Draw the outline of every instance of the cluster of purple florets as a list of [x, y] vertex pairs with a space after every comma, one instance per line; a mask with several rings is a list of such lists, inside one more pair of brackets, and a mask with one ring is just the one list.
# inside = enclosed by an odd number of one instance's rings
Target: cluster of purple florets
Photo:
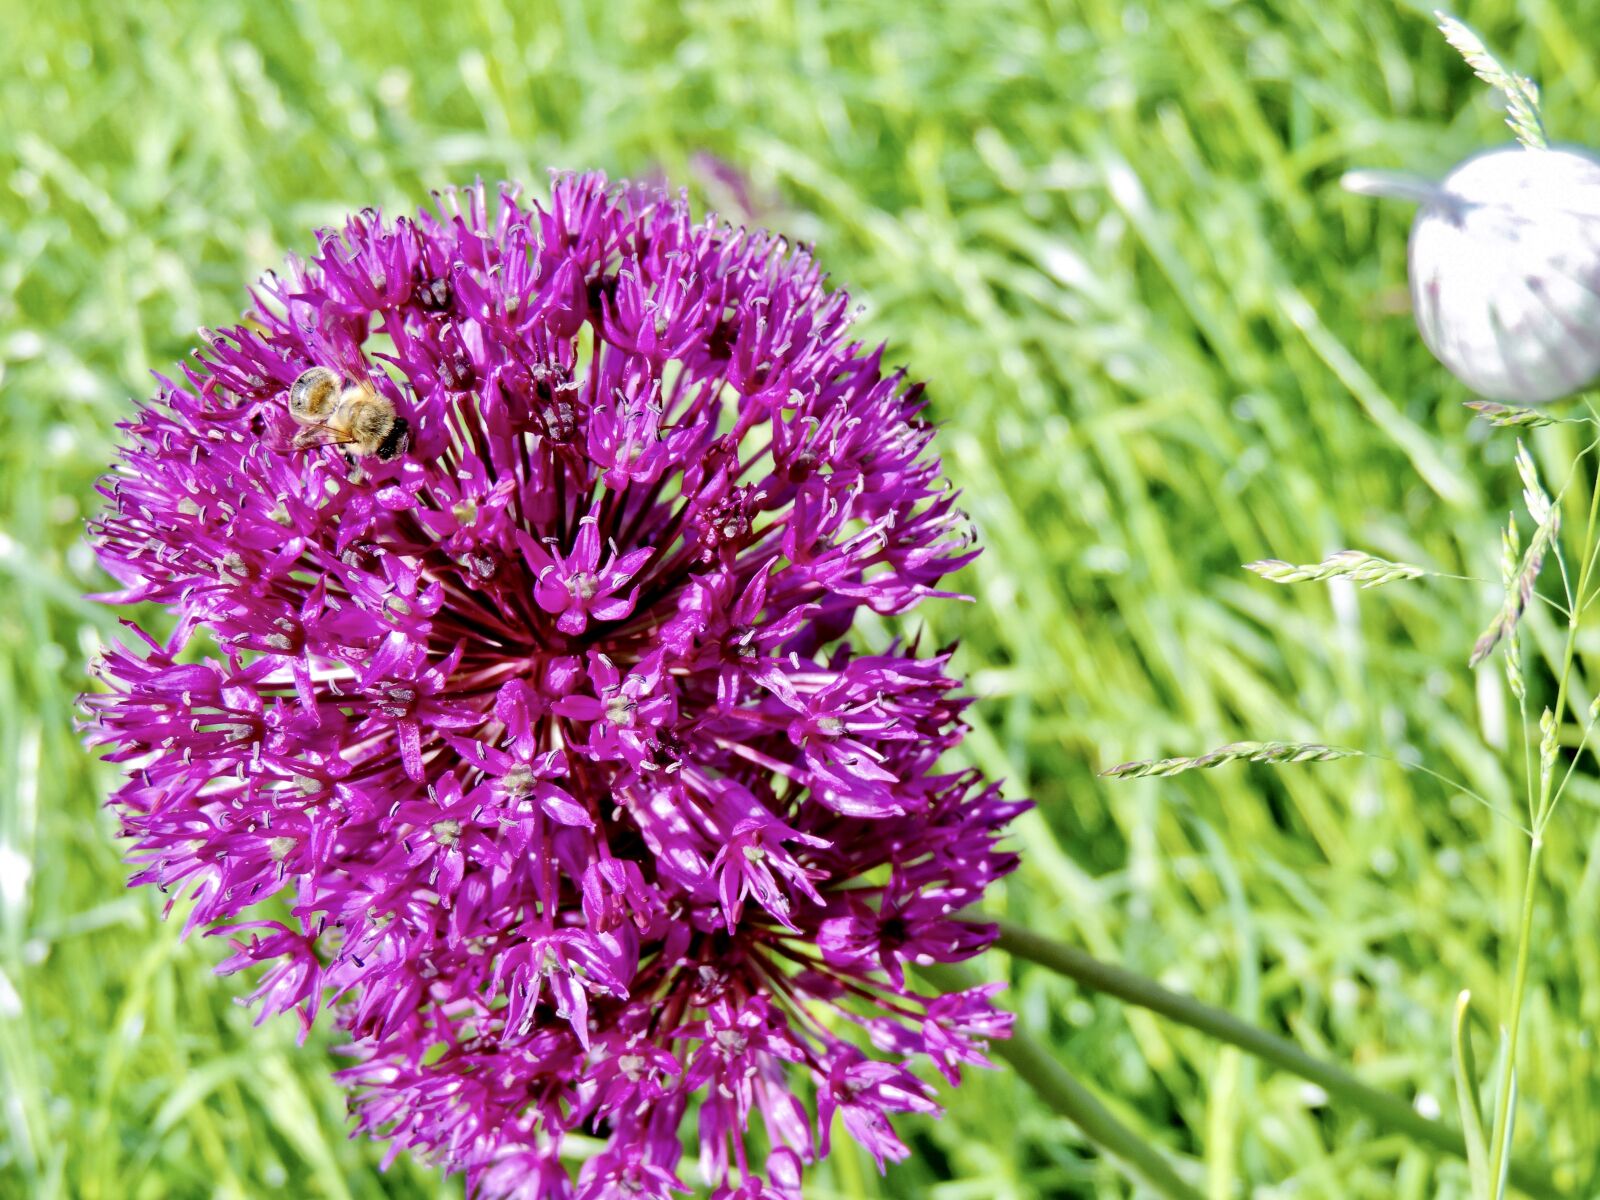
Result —
[[[929, 445], [920, 390], [850, 339], [848, 297], [827, 290], [809, 255], [772, 236], [694, 220], [680, 200], [587, 176], [558, 178], [548, 209], [466, 188], [412, 221], [363, 212], [257, 289], [245, 323], [218, 333], [131, 423], [95, 534], [121, 603], [154, 602], [176, 614], [175, 632], [107, 651], [90, 707], [94, 737], [128, 773], [114, 800], [142, 882], [191, 899], [190, 923], [234, 936], [223, 972], [258, 966], [261, 1015], [295, 1009], [307, 1027], [325, 1004], [352, 1038], [357, 1064], [342, 1073], [362, 1128], [469, 1176], [469, 1190], [488, 1197], [664, 1197], [683, 1188], [681, 1127], [692, 1113], [702, 1177], [727, 1200], [797, 1196], [802, 1165], [826, 1153], [834, 1117], [880, 1160], [906, 1153], [887, 1117], [936, 1107], [909, 1062], [923, 1054], [950, 1079], [1010, 1026], [985, 989], [929, 995], [907, 966], [964, 959], [989, 944], [994, 930], [960, 915], [1016, 863], [996, 842], [1020, 808], [972, 773], [939, 767], [964, 730], [948, 657], [897, 642], [875, 653], [843, 641], [859, 609], [904, 614], [976, 553]], [[410, 425], [409, 446], [392, 461], [282, 443], [286, 389], [313, 364], [371, 383]], [[569, 1132], [605, 1139], [572, 1173], [562, 1159]], [[284, 921], [239, 917], [282, 891]]]

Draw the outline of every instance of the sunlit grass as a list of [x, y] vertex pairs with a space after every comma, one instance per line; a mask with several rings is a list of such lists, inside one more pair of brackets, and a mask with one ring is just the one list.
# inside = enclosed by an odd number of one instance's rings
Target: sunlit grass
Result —
[[[706, 201], [805, 238], [866, 306], [862, 328], [930, 381], [946, 461], [989, 550], [962, 582], [978, 600], [919, 612], [938, 641], [956, 637], [977, 695], [970, 759], [1040, 805], [1019, 827], [1026, 863], [998, 903], [1010, 918], [1138, 968], [1355, 1067], [1367, 1081], [1450, 1111], [1449, 1021], [1456, 992], [1470, 986], [1480, 1020], [1502, 1017], [1523, 837], [1471, 799], [1377, 757], [1291, 768], [1231, 766], [1169, 780], [1101, 781], [1100, 768], [1252, 739], [1320, 742], [1421, 761], [1509, 810], [1515, 785], [1483, 740], [1497, 725], [1464, 664], [1497, 588], [1428, 577], [1374, 590], [1265, 583], [1239, 567], [1266, 558], [1310, 564], [1347, 545], [1433, 572], [1498, 580], [1499, 528], [1516, 492], [1512, 435], [1473, 421], [1398, 309], [1407, 213], [1337, 191], [1353, 165], [1436, 172], [1505, 132], [1493, 102], [1417, 11], [1375, 3], [819, 3], [347, 5], [333, 2], [27, 5], [11, 0], [0, 22], [0, 740], [0, 1195], [73, 1198], [455, 1196], [461, 1188], [404, 1159], [380, 1178], [377, 1146], [349, 1141], [325, 1037], [297, 1048], [291, 1019], [251, 1028], [243, 981], [208, 974], [223, 948], [159, 923], [159, 894], [126, 892], [112, 820], [98, 807], [111, 775], [80, 750], [70, 708], [96, 640], [115, 636], [114, 618], [79, 597], [104, 585], [79, 541], [119, 420], [208, 324], [225, 323], [243, 304], [242, 284], [350, 207], [409, 208], [452, 180], [516, 178], [542, 190], [546, 165], [664, 174]], [[1464, 1194], [1466, 1175], [1249, 1060], [1028, 968], [1009, 994], [1023, 1021], [1130, 1125], [1171, 1152], [1213, 1196], [1422, 1197]], [[1600, 1160], [1600, 1069], [1591, 1032], [1600, 1016], [1600, 795], [1585, 765], [1550, 836], [1524, 1028], [1518, 1142], [1565, 1166], [1573, 1194], [1590, 1195]], [[816, 1198], [1130, 1196], [1124, 1179], [1006, 1073], [975, 1073], [940, 1122], [907, 1122], [916, 1154], [882, 1178], [846, 1142], [816, 1177]], [[1543, 86], [1552, 136], [1581, 139], [1595, 129], [1600, 2], [1527, 0], [1524, 25], [1500, 2], [1461, 12]], [[1542, 695], [1561, 639], [1548, 611], [1529, 616], [1529, 690]], [[1525, 433], [1552, 479], [1581, 443], [1581, 429], [1558, 425]], [[695, 162], [704, 151], [749, 173], [755, 213]], [[1585, 644], [1573, 687], [1586, 705], [1599, 644]]]

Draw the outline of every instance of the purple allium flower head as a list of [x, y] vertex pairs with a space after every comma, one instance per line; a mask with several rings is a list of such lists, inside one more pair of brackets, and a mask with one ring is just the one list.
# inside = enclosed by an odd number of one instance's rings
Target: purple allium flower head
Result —
[[[881, 1162], [907, 1153], [887, 1118], [936, 1107], [910, 1065], [921, 1055], [952, 1079], [1010, 1026], [984, 987], [950, 997], [925, 994], [907, 966], [966, 959], [994, 934], [958, 915], [1016, 863], [997, 839], [1024, 805], [939, 760], [964, 732], [947, 656], [898, 642], [875, 654], [843, 641], [858, 610], [904, 614], [976, 552], [929, 448], [921, 391], [851, 339], [848, 297], [827, 289], [809, 255], [772, 236], [701, 222], [670, 196], [585, 176], [557, 178], [548, 209], [466, 188], [413, 221], [364, 212], [257, 288], [245, 323], [216, 334], [133, 421], [95, 533], [119, 603], [156, 602], [176, 615], [174, 634], [107, 650], [90, 707], [93, 736], [128, 773], [113, 803], [133, 844], [134, 880], [190, 897], [189, 923], [233, 936], [224, 972], [258, 967], [260, 1013], [335, 1011], [358, 1062], [342, 1073], [363, 1129], [467, 1174], [472, 1193], [493, 1197], [664, 1197], [682, 1192], [680, 1130], [691, 1113], [701, 1172], [720, 1198], [794, 1197], [803, 1164], [826, 1152], [833, 1116]], [[285, 442], [286, 390], [314, 365], [385, 397], [410, 434], [394, 458]], [[607, 1141], [572, 1177], [559, 1158], [569, 1131]], [[282, 891], [281, 920], [246, 919], [252, 906]]]

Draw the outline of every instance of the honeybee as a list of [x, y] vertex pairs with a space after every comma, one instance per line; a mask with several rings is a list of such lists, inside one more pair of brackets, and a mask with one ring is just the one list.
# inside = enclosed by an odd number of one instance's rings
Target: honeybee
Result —
[[302, 373], [290, 388], [286, 399], [289, 416], [299, 428], [287, 445], [289, 449], [303, 449], [315, 446], [346, 446], [350, 454], [390, 461], [404, 451], [409, 441], [409, 422], [396, 414], [394, 404], [365, 380], [346, 384], [335, 371], [315, 365]]

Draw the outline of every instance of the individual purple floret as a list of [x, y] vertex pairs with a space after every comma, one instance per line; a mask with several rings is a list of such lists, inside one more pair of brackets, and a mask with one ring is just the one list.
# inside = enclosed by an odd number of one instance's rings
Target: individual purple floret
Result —
[[[880, 1161], [906, 1155], [888, 1116], [936, 1110], [931, 1087], [907, 1068], [921, 1055], [952, 1079], [1010, 1026], [985, 987], [947, 997], [923, 992], [914, 966], [974, 956], [995, 934], [959, 915], [1016, 863], [997, 841], [1023, 807], [972, 773], [939, 766], [965, 730], [946, 651], [924, 658], [899, 641], [875, 653], [843, 641], [858, 611], [904, 614], [977, 552], [929, 446], [920, 390], [851, 339], [848, 297], [827, 289], [809, 254], [775, 237], [702, 221], [668, 195], [586, 176], [558, 178], [548, 210], [476, 187], [441, 196], [438, 213], [388, 222], [369, 209], [320, 237], [317, 255], [259, 283], [244, 324], [216, 334], [131, 422], [95, 534], [119, 604], [157, 603], [177, 618], [165, 642], [141, 631], [103, 657], [90, 734], [128, 774], [114, 798], [141, 882], [191, 899], [189, 926], [233, 935], [223, 972], [257, 967], [260, 1013], [330, 1009], [351, 1036], [356, 1065], [341, 1073], [363, 1130], [467, 1175], [469, 1193], [486, 1197], [662, 1197], [686, 1191], [680, 1126], [697, 1129], [700, 1176], [724, 1200], [798, 1196], [802, 1166], [826, 1153], [834, 1117]], [[394, 459], [285, 440], [287, 389], [312, 365], [368, 385], [408, 424]], [[561, 1152], [569, 1132], [604, 1139], [604, 1148], [569, 1171]], [[274, 921], [250, 910], [283, 891]]]

